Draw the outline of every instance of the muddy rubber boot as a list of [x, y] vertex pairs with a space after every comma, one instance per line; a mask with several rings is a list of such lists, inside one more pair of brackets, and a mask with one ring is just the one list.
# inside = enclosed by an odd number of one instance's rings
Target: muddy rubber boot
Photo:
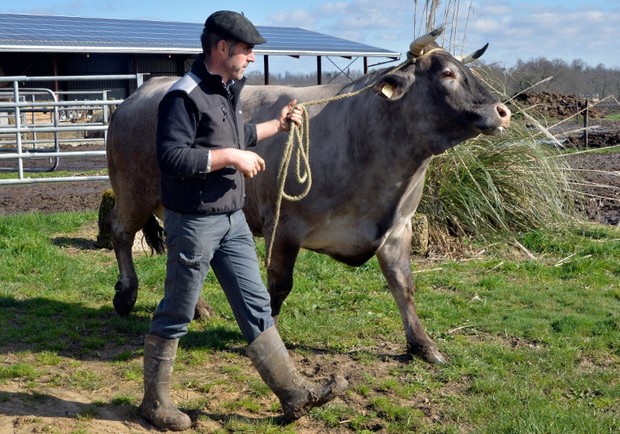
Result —
[[144, 358], [144, 397], [139, 409], [140, 414], [147, 420], [157, 427], [164, 430], [182, 431], [191, 427], [191, 420], [188, 415], [178, 410], [175, 405], [169, 398], [169, 386], [178, 344], [178, 339], [168, 340], [148, 333], [145, 337]]
[[330, 401], [344, 392], [348, 385], [347, 380], [340, 376], [335, 376], [329, 381], [322, 385], [313, 383], [308, 380], [297, 371], [276, 328], [272, 327], [262, 333], [246, 348], [246, 352], [262, 378], [279, 399], [282, 406], [285, 422], [291, 422], [307, 414], [310, 409], [320, 406]]

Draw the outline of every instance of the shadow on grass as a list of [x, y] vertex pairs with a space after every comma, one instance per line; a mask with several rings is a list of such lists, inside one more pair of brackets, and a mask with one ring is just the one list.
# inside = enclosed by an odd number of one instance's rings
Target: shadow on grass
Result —
[[[12, 353], [25, 351], [34, 352], [52, 352], [63, 356], [85, 360], [92, 358], [100, 360], [124, 360], [141, 356], [145, 334], [149, 329], [152, 312], [137, 304], [131, 316], [125, 317], [118, 316], [111, 305], [98, 308], [90, 308], [78, 303], [63, 302], [44, 298], [17, 299], [9, 297], [0, 297], [0, 354]], [[202, 348], [220, 350], [246, 344], [240, 332], [229, 327], [219, 326], [207, 327], [202, 331], [190, 331], [180, 342], [182, 348]]]
[[112, 402], [106, 403], [85, 403], [59, 398], [50, 394], [34, 392], [0, 392], [0, 415], [16, 417], [42, 417], [76, 419], [81, 418], [86, 419], [103, 420], [123, 422], [130, 420], [140, 425], [147, 430], [151, 426], [139, 416], [137, 407], [127, 403], [119, 405]]
[[[0, 297], [0, 354], [23, 352], [41, 353], [48, 352], [80, 360], [89, 360], [110, 361], [129, 360], [141, 357], [145, 335], [149, 329], [152, 312], [141, 305], [137, 305], [131, 315], [124, 317], [118, 316], [111, 305], [97, 308], [87, 307], [79, 303], [66, 302], [44, 298], [17, 299], [9, 297]], [[180, 340], [180, 348], [187, 350], [198, 349], [233, 352], [243, 354], [247, 344], [235, 322], [222, 325], [207, 325], [201, 330], [191, 330]], [[336, 350], [304, 345], [292, 345], [284, 341], [290, 351], [322, 355], [336, 355], [340, 353]], [[404, 363], [411, 361], [411, 357], [408, 353], [381, 352], [373, 354], [380, 359], [397, 361]]]
[[91, 251], [102, 250], [103, 248], [97, 244], [96, 240], [87, 238], [77, 237], [71, 237], [61, 236], [50, 239], [51, 243], [56, 246], [62, 248], [71, 248], [79, 250], [87, 251]]

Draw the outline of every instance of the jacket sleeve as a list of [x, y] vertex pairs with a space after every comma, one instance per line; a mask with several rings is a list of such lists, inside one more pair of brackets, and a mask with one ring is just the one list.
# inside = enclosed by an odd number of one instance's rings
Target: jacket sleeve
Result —
[[257, 131], [256, 126], [255, 124], [251, 124], [245, 123], [244, 126], [244, 130], [245, 144], [246, 148], [256, 146], [257, 142]]
[[199, 119], [199, 114], [195, 104], [184, 92], [174, 91], [165, 95], [159, 106], [156, 141], [157, 145], [157, 158], [159, 167], [162, 173], [175, 178], [204, 177], [209, 171], [210, 165], [208, 149], [193, 147]]

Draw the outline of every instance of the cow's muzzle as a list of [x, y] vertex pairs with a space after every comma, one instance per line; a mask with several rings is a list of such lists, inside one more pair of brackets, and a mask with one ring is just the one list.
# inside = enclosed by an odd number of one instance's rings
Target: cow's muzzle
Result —
[[509, 127], [511, 118], [511, 112], [508, 107], [501, 103], [497, 103], [489, 108], [490, 113], [484, 117], [488, 121], [479, 126], [479, 127], [483, 134], [488, 135], [496, 135], [500, 134]]

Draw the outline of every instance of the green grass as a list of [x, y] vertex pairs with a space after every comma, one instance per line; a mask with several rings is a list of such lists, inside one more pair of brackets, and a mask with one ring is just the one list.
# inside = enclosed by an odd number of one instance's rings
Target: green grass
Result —
[[606, 116], [605, 115], [605, 119], [610, 120], [620, 120], [620, 113], [612, 113], [614, 114], [610, 114]]
[[[405, 341], [400, 317], [375, 259], [358, 268], [350, 268], [319, 254], [302, 251], [295, 272], [295, 288], [281, 312], [281, 335], [296, 355], [323, 363], [328, 373], [333, 359], [351, 376], [351, 386], [345, 398], [313, 411], [304, 424], [325, 432], [512, 433], [611, 433], [620, 431], [620, 231], [597, 225], [582, 225], [567, 229], [540, 229], [523, 232], [515, 239], [536, 258], [526, 258], [511, 238], [471, 247], [484, 252], [464, 260], [413, 263], [417, 285], [416, 302], [421, 320], [449, 362], [444, 366], [431, 366], [417, 359], [404, 360]], [[5, 358], [0, 363], [0, 403], [14, 400], [9, 384], [21, 384], [20, 395], [36, 417], [37, 402], [46, 399], [48, 387], [63, 388], [93, 396], [93, 402], [77, 411], [75, 430], [90, 431], [103, 411], [116, 413], [120, 419], [134, 420], [141, 397], [141, 340], [163, 289], [164, 257], [140, 256], [135, 260], [142, 287], [133, 315], [120, 319], [113, 311], [111, 301], [118, 271], [111, 252], [71, 247], [86, 244], [72, 237], [84, 225], [97, 225], [95, 213], [71, 213], [59, 215], [0, 216], [0, 350]], [[279, 406], [241, 352], [244, 344], [224, 295], [212, 275], [208, 276], [203, 295], [215, 310], [217, 316], [207, 322], [194, 321], [180, 346], [173, 387], [183, 409], [195, 411], [203, 432], [295, 432], [295, 425], [282, 427], [264, 412], [279, 413]], [[106, 369], [103, 375], [91, 368], [93, 360]], [[97, 394], [121, 385], [105, 399]], [[265, 246], [259, 241], [261, 255]]]

